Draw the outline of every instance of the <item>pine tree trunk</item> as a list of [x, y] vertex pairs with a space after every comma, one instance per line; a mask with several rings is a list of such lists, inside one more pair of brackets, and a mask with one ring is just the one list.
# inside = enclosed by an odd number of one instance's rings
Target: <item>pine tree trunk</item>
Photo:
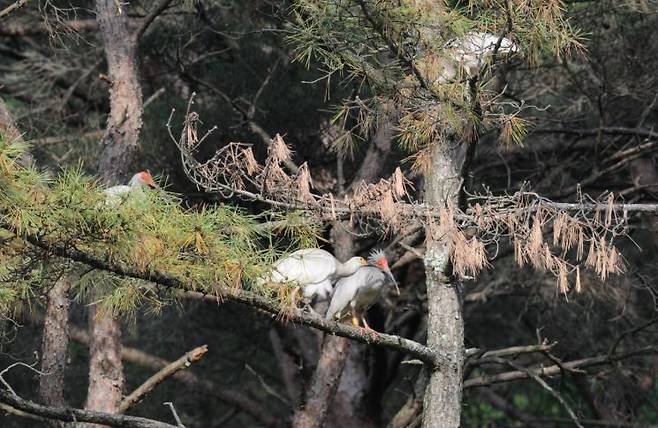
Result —
[[[346, 363], [351, 343], [350, 339], [334, 336], [326, 335], [323, 341], [320, 358], [306, 395], [306, 399], [303, 408], [298, 410], [294, 416], [293, 427], [302, 428], [319, 427], [323, 426], [327, 417], [329, 408], [332, 404]], [[341, 228], [347, 225], [336, 223], [331, 232], [335, 255], [340, 260], [345, 260], [353, 255], [353, 241], [351, 235]]]
[[121, 332], [119, 320], [107, 314], [101, 313], [96, 305], [89, 308], [90, 354], [90, 361], [89, 384], [87, 399], [85, 405], [86, 409], [112, 413], [116, 412], [121, 401], [124, 381], [123, 367], [121, 357]]
[[[102, 150], [98, 166], [99, 174], [106, 183], [125, 182], [132, 173], [143, 116], [142, 93], [138, 78], [137, 43], [128, 26], [128, 18], [126, 12], [119, 13], [116, 2], [112, 0], [96, 0], [97, 19], [104, 46], [110, 81], [110, 112], [108, 119], [106, 133], [102, 141]], [[99, 312], [98, 307], [91, 307], [89, 315], [89, 323], [91, 336], [90, 355], [89, 387], [85, 408], [98, 411], [115, 412], [121, 400], [124, 383], [123, 365], [121, 359], [121, 330], [119, 320]]]
[[[367, 428], [372, 426], [365, 413], [366, 404], [365, 399], [370, 385], [366, 370], [368, 363], [365, 346], [357, 343], [351, 343], [346, 353], [341, 353], [343, 360], [343, 367], [341, 376], [332, 381], [339, 383], [336, 392], [330, 403], [330, 408], [326, 421], [326, 426], [330, 427], [353, 428]], [[354, 250], [353, 228], [347, 223], [337, 223], [332, 230], [331, 235], [334, 246], [335, 255], [341, 260], [346, 260], [355, 255]], [[373, 147], [367, 154], [357, 176], [362, 175], [370, 182], [381, 170], [381, 163], [385, 153]], [[329, 348], [322, 351], [338, 353], [336, 349]], [[341, 337], [342, 341], [350, 341]], [[374, 161], [375, 156], [380, 162]]]
[[[69, 340], [69, 308], [70, 304], [68, 293], [71, 287], [78, 277], [72, 274], [64, 274], [53, 286], [49, 292], [43, 330], [41, 353], [41, 374], [39, 379], [38, 394], [42, 403], [49, 406], [60, 407], [66, 407], [64, 395], [65, 373]], [[48, 424], [54, 427], [64, 427], [66, 423], [58, 421], [53, 421]]]
[[310, 382], [312, 386], [307, 390], [305, 405], [295, 413], [292, 427], [297, 428], [319, 428], [323, 426], [327, 416], [328, 410], [333, 401], [346, 360], [351, 343], [349, 339], [331, 335], [326, 335], [323, 342], [320, 358], [315, 372]]
[[[428, 306], [428, 346], [437, 352], [444, 354], [449, 362], [448, 366], [431, 372], [424, 399], [423, 424], [424, 428], [433, 428], [438, 427], [459, 428], [462, 391], [462, 372], [464, 357], [464, 329], [461, 297], [456, 283], [452, 281], [450, 271], [449, 246], [443, 237], [428, 237], [427, 248], [425, 259]], [[430, 173], [426, 178], [424, 191], [426, 203], [441, 206], [448, 202], [457, 205], [460, 171], [456, 153], [447, 148], [448, 143], [436, 142], [433, 154]]]
[[135, 154], [138, 146], [140, 130], [142, 126], [143, 113], [142, 92], [138, 76], [137, 43], [128, 25], [128, 17], [126, 11], [118, 14], [115, 0], [96, 0], [97, 18], [103, 41], [110, 81], [110, 112], [107, 123], [107, 129], [102, 141], [102, 150], [98, 167], [101, 176], [107, 183], [129, 178], [134, 167]]

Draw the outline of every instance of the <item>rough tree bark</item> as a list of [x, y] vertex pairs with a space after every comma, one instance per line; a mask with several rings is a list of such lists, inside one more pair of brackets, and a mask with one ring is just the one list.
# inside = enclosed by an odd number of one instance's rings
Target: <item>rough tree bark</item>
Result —
[[[65, 373], [69, 340], [69, 308], [70, 304], [68, 293], [71, 287], [77, 279], [77, 275], [69, 274], [63, 274], [48, 292], [46, 313], [44, 321], [41, 354], [41, 370], [42, 374], [39, 379], [38, 394], [43, 404], [56, 407], [66, 407], [66, 402], [64, 396]], [[49, 426], [60, 427], [66, 426], [66, 422], [56, 421], [51, 421]]]
[[21, 134], [16, 126], [13, 118], [6, 105], [2, 99], [0, 99], [0, 134], [2, 134], [3, 139], [10, 140], [21, 139]]
[[[443, 427], [450, 428], [459, 427], [462, 391], [462, 372], [464, 357], [464, 329], [461, 298], [457, 283], [453, 281], [450, 270], [450, 250], [448, 242], [442, 237], [434, 237], [428, 234], [426, 254], [424, 260], [426, 268], [426, 281], [428, 305], [428, 334], [427, 345], [436, 352], [442, 352], [448, 363], [446, 367], [433, 370], [425, 393], [423, 417], [423, 426], [427, 428]], [[425, 202], [439, 207], [449, 202], [457, 206], [461, 167], [456, 151], [449, 146], [457, 146], [436, 141], [433, 151], [430, 171], [426, 176], [424, 190]]]
[[99, 173], [104, 180], [109, 182], [127, 178], [130, 174], [134, 162], [134, 158], [138, 145], [139, 133], [142, 126], [143, 109], [142, 104], [142, 93], [138, 77], [137, 41], [131, 33], [126, 12], [118, 14], [116, 0], [96, 0], [97, 19], [102, 37], [110, 81], [110, 113], [108, 117], [106, 133], [102, 141], [102, 152], [99, 162]]
[[[119, 13], [115, 0], [96, 0], [97, 19], [104, 46], [110, 81], [110, 111], [107, 122], [107, 129], [102, 141], [102, 149], [97, 169], [104, 182], [113, 183], [126, 180], [132, 170], [142, 123], [143, 106], [141, 89], [138, 78], [137, 47], [137, 39], [131, 34], [126, 13]], [[90, 356], [89, 387], [85, 408], [99, 411], [116, 412], [121, 401], [124, 382], [123, 367], [121, 357], [121, 330], [119, 320], [101, 312], [94, 306], [89, 311], [89, 325], [92, 340], [90, 344]]]
[[326, 335], [323, 341], [321, 354], [317, 368], [311, 380], [311, 386], [307, 392], [306, 397], [306, 401], [304, 407], [295, 413], [292, 426], [295, 428], [318, 428], [322, 427], [327, 415], [328, 409], [335, 395], [338, 386], [338, 382], [344, 367], [351, 341], [342, 337]]

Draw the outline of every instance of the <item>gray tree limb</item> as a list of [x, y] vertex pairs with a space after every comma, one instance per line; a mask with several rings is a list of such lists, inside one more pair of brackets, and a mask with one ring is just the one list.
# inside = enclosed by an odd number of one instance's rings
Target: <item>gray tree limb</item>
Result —
[[56, 407], [52, 407], [41, 405], [12, 394], [4, 390], [0, 390], [0, 402], [19, 410], [32, 415], [36, 415], [44, 418], [66, 422], [80, 422], [100, 424], [114, 427], [135, 428], [175, 428], [177, 426], [145, 418], [112, 414], [108, 413], [74, 408]]

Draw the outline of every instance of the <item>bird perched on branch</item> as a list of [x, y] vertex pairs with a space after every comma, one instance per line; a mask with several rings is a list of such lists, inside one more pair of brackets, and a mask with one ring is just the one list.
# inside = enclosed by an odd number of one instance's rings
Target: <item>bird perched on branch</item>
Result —
[[473, 31], [468, 33], [461, 37], [450, 40], [443, 46], [450, 61], [444, 65], [444, 70], [441, 80], [446, 81], [451, 80], [457, 76], [459, 68], [463, 69], [468, 76], [476, 76], [480, 71], [486, 62], [493, 56], [494, 52], [502, 55], [517, 52], [519, 47], [510, 39], [490, 33]]
[[142, 171], [135, 174], [130, 180], [128, 185], [118, 185], [107, 188], [103, 192], [106, 196], [106, 204], [115, 204], [121, 201], [122, 196], [132, 191], [142, 189], [146, 187], [157, 188], [157, 185], [148, 171]]
[[330, 253], [324, 250], [316, 248], [309, 248], [296, 251], [276, 262], [270, 275], [265, 281], [274, 283], [291, 282], [298, 283], [302, 288], [303, 296], [309, 299], [315, 298], [319, 300], [328, 299], [332, 292], [334, 283], [337, 279], [351, 275], [363, 266], [367, 265], [367, 261], [361, 257], [353, 257], [343, 264]]
[[359, 326], [359, 319], [362, 320], [365, 328], [371, 330], [365, 319], [365, 312], [378, 298], [385, 285], [394, 285], [399, 295], [397, 283], [388, 265], [385, 253], [380, 250], [372, 253], [369, 258], [370, 266], [360, 268], [353, 274], [338, 281], [335, 288], [328, 311], [325, 316], [325, 320], [345, 320], [350, 314], [353, 326]]

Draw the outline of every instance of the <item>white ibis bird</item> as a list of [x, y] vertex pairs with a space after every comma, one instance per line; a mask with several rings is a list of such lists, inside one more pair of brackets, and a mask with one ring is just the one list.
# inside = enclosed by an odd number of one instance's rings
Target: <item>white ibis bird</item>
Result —
[[157, 185], [154, 181], [150, 173], [146, 171], [142, 171], [133, 175], [128, 185], [118, 185], [107, 188], [103, 192], [106, 196], [106, 203], [113, 204], [120, 202], [122, 196], [132, 191], [138, 190], [146, 187], [157, 188]]
[[[487, 60], [493, 55], [494, 51], [500, 54], [508, 54], [518, 51], [518, 46], [511, 40], [500, 36], [485, 32], [469, 32], [462, 37], [448, 41], [444, 46], [450, 58], [460, 67], [464, 69], [469, 76], [477, 75]], [[457, 72], [453, 65], [448, 64], [444, 71], [443, 80], [449, 80], [455, 77]]]
[[351, 314], [352, 324], [359, 327], [359, 319], [361, 319], [365, 328], [371, 330], [365, 319], [365, 311], [378, 299], [384, 286], [394, 284], [399, 295], [399, 290], [394, 277], [390, 270], [384, 251], [374, 251], [368, 259], [373, 266], [362, 267], [353, 274], [338, 281], [335, 288], [328, 311], [325, 316], [325, 320], [344, 320]]
[[367, 261], [361, 257], [354, 257], [343, 263], [338, 260], [330, 253], [324, 250], [316, 248], [300, 249], [277, 261], [274, 265], [268, 281], [273, 283], [290, 282], [297, 282], [302, 288], [303, 296], [310, 299], [316, 296], [319, 300], [328, 299], [331, 294], [334, 282], [339, 278], [351, 275], [361, 267], [367, 265]]

